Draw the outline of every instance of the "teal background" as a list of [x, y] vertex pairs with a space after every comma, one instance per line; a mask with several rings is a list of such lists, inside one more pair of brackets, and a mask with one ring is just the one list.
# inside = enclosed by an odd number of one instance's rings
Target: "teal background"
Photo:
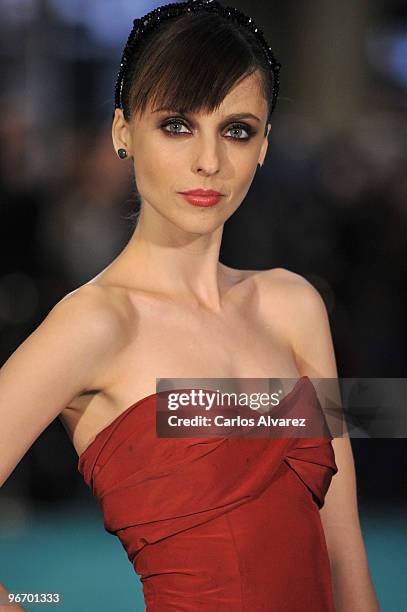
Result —
[[[65, 510], [59, 509], [52, 512], [30, 512], [25, 519], [14, 515], [9, 527], [6, 521], [2, 521], [0, 538], [1, 580], [11, 592], [60, 592], [63, 599], [60, 604], [26, 605], [25, 610], [62, 610], [72, 612], [110, 612], [145, 611], [141, 583], [134, 571], [119, 540], [104, 530], [102, 516], [98, 507], [94, 504], [84, 505], [74, 505]], [[360, 512], [363, 533], [372, 577], [381, 607], [382, 612], [402, 612], [407, 610], [407, 592], [405, 586], [407, 538], [404, 519], [401, 513], [369, 508]]]

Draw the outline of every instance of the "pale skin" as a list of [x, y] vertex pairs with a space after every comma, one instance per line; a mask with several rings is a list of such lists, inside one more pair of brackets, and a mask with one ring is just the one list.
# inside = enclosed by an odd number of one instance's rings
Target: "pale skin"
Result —
[[[58, 302], [40, 326], [18, 348], [0, 370], [0, 388], [2, 428], [0, 434], [0, 485], [4, 483], [39, 435], [59, 415], [79, 455], [84, 451], [102, 429], [133, 403], [156, 391], [156, 378], [259, 378], [338, 377], [326, 306], [316, 289], [300, 275], [282, 268], [259, 271], [235, 270], [218, 262], [224, 223], [240, 205], [249, 189], [259, 164], [264, 164], [271, 127], [267, 122], [267, 103], [261, 93], [257, 72], [237, 83], [214, 113], [196, 113], [169, 127], [162, 124], [180, 113], [164, 111], [155, 114], [150, 107], [127, 123], [120, 109], [116, 109], [112, 127], [114, 151], [124, 147], [129, 155], [125, 163], [132, 163], [143, 204], [139, 222], [127, 246], [105, 270]], [[333, 478], [320, 513], [331, 562], [336, 612], [377, 612], [379, 608], [370, 577], [358, 514], [354, 465], [348, 436], [332, 440], [338, 472]], [[205, 208], [192, 206], [177, 192], [196, 188], [213, 189], [225, 194], [218, 206]], [[242, 143], [249, 133], [236, 125], [236, 114], [249, 112], [256, 116], [238, 120], [257, 132]], [[183, 134], [169, 135], [169, 129]]]

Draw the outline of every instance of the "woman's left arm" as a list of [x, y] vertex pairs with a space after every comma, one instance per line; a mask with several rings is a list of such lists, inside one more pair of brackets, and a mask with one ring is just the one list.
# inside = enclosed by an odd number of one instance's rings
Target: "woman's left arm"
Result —
[[[356, 479], [353, 455], [348, 433], [346, 431], [342, 437], [334, 438], [332, 442], [338, 471], [333, 477], [320, 513], [330, 559], [335, 607], [335, 612], [381, 612], [370, 575], [358, 512]], [[295, 316], [291, 317], [290, 330], [292, 348], [300, 374], [315, 378], [337, 378], [337, 369], [328, 316], [324, 302], [318, 291], [303, 277], [297, 276], [297, 280], [289, 283], [287, 295], [290, 299], [290, 304], [295, 304]]]

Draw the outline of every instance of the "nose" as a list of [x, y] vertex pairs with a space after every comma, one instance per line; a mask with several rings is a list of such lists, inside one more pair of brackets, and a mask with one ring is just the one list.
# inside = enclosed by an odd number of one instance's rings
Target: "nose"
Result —
[[193, 171], [203, 175], [211, 175], [217, 173], [220, 167], [220, 158], [219, 143], [217, 142], [216, 137], [207, 136], [203, 136], [198, 139], [197, 147], [193, 164]]

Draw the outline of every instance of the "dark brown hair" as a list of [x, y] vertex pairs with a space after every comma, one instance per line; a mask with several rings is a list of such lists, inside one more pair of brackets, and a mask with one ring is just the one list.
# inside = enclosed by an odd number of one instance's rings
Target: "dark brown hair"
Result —
[[227, 94], [238, 81], [258, 70], [261, 77], [261, 88], [269, 109], [268, 122], [271, 114], [271, 103], [273, 91], [273, 77], [262, 49], [255, 35], [245, 27], [218, 14], [201, 12], [196, 14], [188, 13], [171, 19], [157, 26], [137, 48], [137, 52], [130, 56], [122, 91], [122, 101], [124, 117], [128, 122], [135, 112], [144, 113], [149, 100], [154, 108], [170, 108], [193, 113], [202, 111], [213, 112], [221, 103]]

